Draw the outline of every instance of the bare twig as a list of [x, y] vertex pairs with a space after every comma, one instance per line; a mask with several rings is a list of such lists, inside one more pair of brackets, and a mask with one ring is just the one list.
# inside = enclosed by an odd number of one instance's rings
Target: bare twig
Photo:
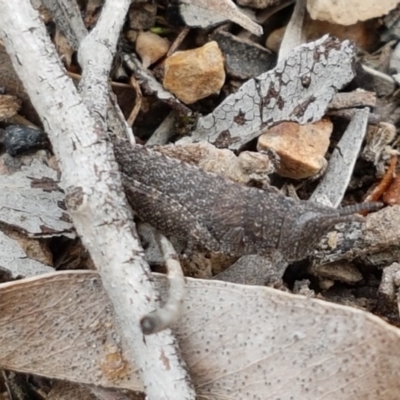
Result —
[[136, 95], [135, 104], [127, 120], [128, 125], [132, 126], [141, 108], [142, 102], [142, 94], [139, 83], [138, 83], [136, 79], [132, 76], [130, 80], [132, 86], [135, 90]]
[[385, 174], [380, 181], [374, 188], [366, 197], [364, 201], [367, 202], [374, 201], [378, 201], [384, 193], [389, 187], [393, 180], [395, 176], [396, 167], [398, 162], [398, 155], [392, 155], [389, 165], [388, 169]]
[[169, 291], [168, 298], [164, 306], [153, 311], [145, 316], [141, 320], [141, 328], [144, 334], [149, 335], [170, 327], [179, 319], [182, 313], [185, 291], [185, 280], [179, 260], [178, 256], [171, 242], [163, 235], [158, 232], [157, 238], [164, 257], [168, 274], [169, 286]]
[[[66, 74], [38, 14], [32, 9], [29, 0], [22, 0], [16, 3], [0, 2], [0, 18], [1, 34], [16, 71], [42, 120], [62, 169], [62, 185], [66, 194], [66, 203], [75, 227], [100, 273], [117, 315], [131, 357], [139, 367], [146, 392], [150, 399], [193, 399], [195, 395], [186, 370], [182, 365], [174, 339], [168, 331], [150, 337], [144, 342], [139, 322], [140, 318], [155, 308], [157, 295], [149, 278], [150, 270], [143, 258], [143, 251], [138, 241], [130, 210], [127, 204], [110, 144], [106, 139], [105, 126], [98, 120], [105, 119], [108, 105], [108, 73], [119, 32], [124, 20], [130, 1], [115, 1], [103, 10], [107, 13], [93, 35], [85, 41], [87, 54], [82, 57], [82, 64], [87, 70], [83, 79], [84, 99], [79, 95], [72, 81]], [[103, 42], [95, 47], [91, 45], [91, 40]], [[102, 52], [109, 53], [106, 58], [102, 59]], [[94, 92], [94, 86], [98, 86], [99, 92]], [[170, 366], [166, 369], [165, 362]]]
[[130, 0], [120, 0], [118, 1], [106, 1], [100, 16], [98, 22], [91, 32], [80, 43], [78, 54], [79, 61], [82, 68], [82, 78], [80, 82], [80, 91], [82, 96], [86, 102], [100, 116], [98, 123], [102, 121], [101, 117], [106, 115], [107, 107], [109, 103], [109, 92], [108, 81], [112, 63], [120, 31], [125, 20], [126, 15], [131, 2]]
[[80, 43], [87, 34], [87, 30], [83, 22], [79, 8], [77, 4], [76, 0], [41, 0], [44, 6], [52, 13], [53, 17], [57, 22], [57, 26], [65, 36], [71, 46], [77, 51]]
[[171, 45], [167, 53], [166, 57], [168, 57], [172, 55], [179, 47], [183, 41], [186, 37], [190, 30], [190, 28], [186, 26], [185, 26], [177, 36], [174, 41]]

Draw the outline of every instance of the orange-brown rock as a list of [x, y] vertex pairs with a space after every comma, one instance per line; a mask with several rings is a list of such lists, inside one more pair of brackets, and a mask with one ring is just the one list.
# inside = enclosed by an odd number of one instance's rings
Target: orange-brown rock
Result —
[[324, 157], [329, 145], [329, 140], [333, 127], [332, 123], [327, 118], [312, 124], [300, 125], [294, 122], [284, 122], [269, 129], [259, 137], [258, 144], [258, 150], [271, 150], [279, 156], [279, 161], [276, 166], [277, 173], [283, 176], [298, 179], [307, 178], [316, 175], [324, 169], [327, 163]]
[[165, 62], [165, 68], [163, 84], [165, 88], [175, 95], [178, 99], [187, 104], [191, 104], [214, 93], [218, 93], [224, 84], [225, 78], [224, 63], [223, 56], [216, 42], [212, 41], [203, 46], [192, 50], [178, 52], [167, 58]]

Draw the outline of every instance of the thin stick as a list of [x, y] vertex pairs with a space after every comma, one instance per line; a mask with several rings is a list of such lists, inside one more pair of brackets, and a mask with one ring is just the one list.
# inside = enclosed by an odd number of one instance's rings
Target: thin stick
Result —
[[185, 26], [177, 36], [174, 41], [171, 45], [167, 53], [166, 57], [168, 57], [172, 55], [178, 48], [186, 37], [190, 30], [190, 28], [186, 26]]
[[171, 242], [163, 235], [158, 232], [157, 239], [165, 260], [169, 282], [169, 289], [168, 298], [165, 304], [161, 307], [144, 316], [140, 322], [142, 332], [147, 335], [153, 334], [170, 327], [181, 317], [185, 293], [185, 280], [179, 260], [178, 256]]
[[[143, 254], [121, 183], [121, 179], [107, 137], [106, 125], [109, 100], [108, 76], [120, 31], [130, 4], [130, 0], [107, 1], [96, 27], [85, 40], [86, 51], [82, 51], [81, 65], [85, 72], [81, 84], [83, 96], [77, 91], [72, 81], [66, 74], [37, 12], [33, 10], [29, 0], [21, 0], [14, 3], [0, 1], [0, 35], [3, 39], [16, 71], [42, 120], [62, 169], [62, 186], [66, 193], [66, 202], [75, 226], [98, 269], [119, 321], [130, 360], [135, 360], [148, 398], [152, 400], [180, 399], [189, 400], [196, 398], [186, 366], [180, 358], [176, 342], [170, 332], [166, 331], [148, 338], [145, 343], [139, 323], [140, 316], [147, 314], [156, 306], [157, 293], [150, 279], [150, 270], [144, 259]], [[166, 359], [169, 365], [165, 369]]]
[[130, 125], [128, 126], [133, 126], [133, 124], [141, 108], [142, 102], [142, 94], [139, 83], [138, 82], [133, 76], [131, 76], [130, 81], [132, 86], [135, 90], [136, 94], [136, 99], [135, 104], [126, 122]]

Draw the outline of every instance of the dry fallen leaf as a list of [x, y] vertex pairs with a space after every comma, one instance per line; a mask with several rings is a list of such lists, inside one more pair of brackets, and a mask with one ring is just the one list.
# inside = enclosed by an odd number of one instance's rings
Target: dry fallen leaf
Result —
[[206, 28], [215, 24], [228, 20], [238, 24], [243, 28], [256, 35], [261, 36], [263, 33], [263, 28], [241, 11], [232, 0], [180, 0], [179, 11], [186, 25], [192, 27], [199, 27]]
[[[187, 297], [184, 314], [175, 329], [183, 357], [186, 361], [200, 399], [317, 399], [352, 400], [358, 398], [396, 400], [400, 389], [400, 331], [371, 314], [355, 309], [261, 287], [230, 284], [217, 281], [187, 279]], [[0, 285], [0, 366], [4, 368], [83, 383], [136, 390], [142, 389], [135, 366], [126, 361], [124, 346], [116, 329], [113, 312], [96, 272], [62, 272]], [[166, 278], [160, 275], [154, 275], [157, 286], [166, 294]]]
[[[190, 139], [194, 141], [205, 140], [221, 148], [226, 147], [233, 150], [240, 149], [247, 143], [259, 136], [261, 130], [283, 121], [293, 121], [301, 124], [314, 122], [321, 119], [329, 103], [337, 91], [351, 81], [354, 76], [354, 67], [355, 47], [348, 41], [341, 42], [329, 36], [325, 36], [316, 41], [296, 48], [289, 54], [287, 59], [281, 62], [273, 69], [253, 79], [246, 81], [238, 91], [225, 98], [210, 114], [200, 117]], [[308, 60], [312, 60], [312, 68]]]
[[72, 235], [73, 227], [65, 210], [60, 206], [64, 200], [64, 195], [58, 187], [57, 171], [47, 166], [45, 161], [36, 156], [14, 159], [5, 153], [0, 159], [0, 222], [11, 226], [26, 233], [31, 237], [49, 237], [55, 235]]
[[[4, 271], [8, 274], [10, 279], [14, 279], [18, 277], [28, 277], [53, 272], [53, 268], [37, 260], [30, 258], [17, 239], [9, 237], [0, 230], [0, 270]], [[28, 242], [29, 240], [36, 242], [34, 239], [26, 239]]]

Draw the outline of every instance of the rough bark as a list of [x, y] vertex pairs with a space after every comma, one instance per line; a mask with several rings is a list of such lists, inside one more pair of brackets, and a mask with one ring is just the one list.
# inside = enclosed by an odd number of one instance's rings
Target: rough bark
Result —
[[[16, 2], [0, 1], [0, 17], [1, 35], [16, 70], [40, 116], [62, 169], [62, 186], [65, 191], [67, 205], [75, 227], [89, 251], [101, 275], [103, 284], [112, 302], [129, 350], [129, 356], [140, 366], [141, 376], [149, 399], [191, 399], [195, 397], [186, 370], [182, 367], [175, 339], [168, 330], [144, 339], [139, 324], [140, 317], [155, 309], [157, 294], [149, 277], [149, 269], [143, 258], [143, 252], [138, 240], [132, 217], [123, 192], [120, 178], [111, 147], [106, 139], [105, 127], [94, 118], [95, 112], [106, 110], [104, 86], [96, 94], [87, 89], [85, 94], [100, 97], [95, 110], [91, 109], [77, 91], [72, 81], [68, 78], [43, 25], [37, 13], [32, 8], [28, 0]], [[116, 42], [115, 37], [122, 25], [129, 1], [122, 2], [108, 2], [103, 11], [114, 26], [109, 39], [111, 43]], [[97, 41], [102, 38], [101, 32], [97, 31]]]

